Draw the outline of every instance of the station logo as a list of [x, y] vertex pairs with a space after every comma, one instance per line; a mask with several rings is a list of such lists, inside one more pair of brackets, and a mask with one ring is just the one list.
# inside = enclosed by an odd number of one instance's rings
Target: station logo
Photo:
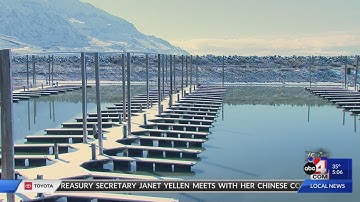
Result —
[[304, 172], [308, 175], [310, 175], [310, 179], [313, 180], [327, 180], [329, 179], [329, 175], [327, 163], [327, 158], [325, 157], [314, 157], [316, 158], [310, 157], [304, 167]]
[[307, 162], [304, 167], [304, 172], [308, 175], [309, 175], [311, 180], [328, 180], [329, 178], [328, 164], [328, 160], [329, 154], [322, 150], [321, 150], [314, 152], [310, 151], [306, 151], [306, 160]]

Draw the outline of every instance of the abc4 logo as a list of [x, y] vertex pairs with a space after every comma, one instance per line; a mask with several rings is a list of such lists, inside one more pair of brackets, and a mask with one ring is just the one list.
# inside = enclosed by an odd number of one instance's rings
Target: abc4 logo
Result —
[[309, 162], [305, 164], [304, 168], [304, 172], [308, 175], [319, 174], [327, 174], [327, 159], [323, 158], [309, 158]]

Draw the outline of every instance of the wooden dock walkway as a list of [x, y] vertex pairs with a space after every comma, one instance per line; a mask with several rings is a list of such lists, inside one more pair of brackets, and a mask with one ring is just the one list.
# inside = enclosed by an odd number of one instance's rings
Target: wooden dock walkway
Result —
[[[102, 110], [102, 114], [104, 137], [103, 141], [104, 155], [97, 155], [95, 160], [91, 159], [92, 154], [90, 145], [95, 143], [98, 154], [98, 141], [94, 135], [91, 126], [97, 123], [97, 117], [93, 114], [88, 115], [88, 143], [82, 143], [82, 118], [77, 118], [75, 123], [62, 123], [63, 128], [51, 129], [46, 129], [44, 135], [34, 135], [26, 136], [27, 143], [14, 146], [17, 152], [16, 157], [18, 164], [23, 166], [16, 168], [17, 172], [26, 179], [35, 179], [38, 174], [42, 174], [44, 179], [157, 179], [168, 179], [164, 177], [136, 175], [136, 171], [159, 172], [192, 172], [191, 168], [196, 164], [198, 154], [202, 152], [202, 145], [206, 140], [215, 118], [222, 103], [222, 97], [227, 90], [221, 87], [214, 90], [210, 88], [201, 87], [184, 97], [180, 97], [180, 102], [174, 102], [173, 108], [169, 108], [169, 97], [165, 98], [162, 102], [164, 113], [158, 114], [157, 96], [152, 96], [152, 108], [146, 109], [146, 98], [142, 95], [134, 97], [135, 105], [131, 121], [132, 132], [124, 139], [122, 127], [128, 123], [119, 124], [119, 114], [122, 114], [122, 103], [117, 103], [113, 106], [119, 111]], [[134, 201], [174, 201], [174, 199], [115, 194], [104, 194], [98, 193], [91, 196], [79, 194], [53, 194], [45, 195], [46, 199], [56, 198], [62, 196], [84, 199], [109, 199], [117, 201], [129, 200]], [[30, 200], [35, 199], [35, 194], [28, 194], [17, 196], [17, 200]], [[54, 157], [54, 143], [59, 143], [59, 160]], [[104, 170], [104, 165], [111, 164], [113, 170]], [[143, 114], [147, 114], [147, 124], [144, 124]], [[176, 101], [178, 94], [173, 94], [171, 100]], [[45, 162], [44, 166], [31, 167], [34, 165]], [[142, 106], [142, 111], [136, 111]], [[111, 114], [116, 117], [107, 117]], [[117, 171], [126, 171], [121, 174]], [[128, 175], [127, 172], [134, 172]], [[188, 93], [189, 88], [185, 88]], [[25, 156], [24, 152], [29, 152]], [[4, 197], [0, 193], [0, 198]], [[205, 94], [208, 90], [209, 95]]]

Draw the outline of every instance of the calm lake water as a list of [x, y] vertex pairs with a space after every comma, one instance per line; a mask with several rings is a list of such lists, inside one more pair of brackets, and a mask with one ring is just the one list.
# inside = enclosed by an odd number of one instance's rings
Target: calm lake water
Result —
[[[353, 171], [360, 170], [360, 138], [359, 117], [352, 116], [348, 113], [299, 88], [271, 87], [237, 87], [229, 90], [223, 106], [209, 136], [209, 140], [204, 144], [205, 150], [200, 155], [200, 159], [193, 168], [194, 175], [174, 176], [186, 179], [302, 179], [309, 178], [302, 170], [305, 163], [305, 151], [315, 151], [321, 148], [335, 158], [353, 158]], [[36, 107], [34, 106], [35, 100], [27, 101], [14, 104], [15, 120], [15, 136], [17, 141], [22, 141], [24, 135], [43, 133], [43, 129], [59, 127], [62, 122], [74, 122], [74, 117], [81, 116], [80, 90], [58, 96], [36, 99]], [[353, 202], [360, 198], [359, 186], [360, 178], [357, 172], [353, 172], [353, 194], [260, 194], [238, 193], [229, 194], [223, 193], [207, 193], [199, 194], [189, 193], [177, 194], [173, 193], [165, 194], [158, 193], [150, 194], [137, 194], [142, 195], [160, 196], [180, 199], [180, 201], [268, 201], [276, 202], [303, 201], [349, 201]], [[120, 87], [102, 87], [102, 94], [106, 94], [103, 100], [105, 106], [121, 100]], [[89, 98], [89, 104], [88, 109], [95, 112], [96, 106], [93, 98]], [[141, 89], [134, 89], [134, 95], [145, 91]]]
[[183, 176], [184, 179], [304, 179], [309, 177], [302, 171], [305, 163], [305, 151], [315, 151], [321, 148], [335, 158], [353, 158], [353, 194], [276, 194], [272, 193], [264, 194], [238, 193], [202, 193], [196, 194], [192, 193], [172, 194], [150, 194], [167, 197], [177, 198], [181, 201], [231, 201], [270, 202], [317, 201], [351, 202], [356, 201], [360, 196], [359, 187], [360, 177], [356, 171], [360, 169], [360, 138], [359, 117], [352, 116], [347, 111], [344, 115], [344, 111], [299, 88], [288, 89], [284, 88], [260, 87], [249, 87], [240, 91], [236, 90], [230, 90], [223, 108], [223, 115], [220, 113], [211, 131], [210, 140], [205, 143], [206, 150], [200, 154], [201, 160], [194, 166], [195, 176]]

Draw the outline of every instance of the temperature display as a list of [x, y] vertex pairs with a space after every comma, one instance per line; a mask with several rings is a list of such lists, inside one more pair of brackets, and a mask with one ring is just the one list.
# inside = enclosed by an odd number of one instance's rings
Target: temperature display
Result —
[[329, 171], [330, 175], [330, 179], [352, 179], [352, 160], [350, 159], [328, 159]]

